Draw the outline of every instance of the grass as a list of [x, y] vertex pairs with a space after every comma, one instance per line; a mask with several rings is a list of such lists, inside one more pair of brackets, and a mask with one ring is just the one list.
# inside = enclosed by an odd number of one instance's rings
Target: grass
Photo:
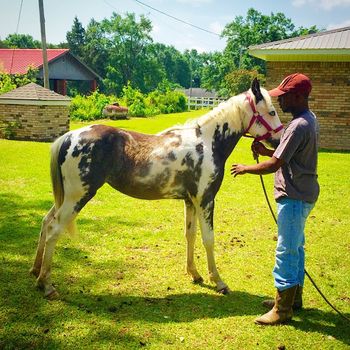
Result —
[[[35, 281], [27, 274], [33, 259], [42, 218], [52, 203], [49, 173], [49, 144], [43, 143], [0, 140], [0, 349], [276, 349], [284, 345], [286, 349], [347, 349], [350, 345], [350, 327], [327, 306], [307, 279], [305, 287], [305, 310], [297, 313], [289, 325], [263, 328], [253, 324], [253, 319], [264, 311], [260, 301], [274, 293], [271, 271], [274, 262], [275, 226], [264, 199], [258, 177], [248, 175], [234, 179], [229, 174], [229, 165], [235, 162], [251, 163], [250, 140], [242, 139], [230, 157], [222, 187], [217, 197], [215, 218], [216, 258], [221, 275], [233, 292], [227, 296], [218, 295], [207, 280], [205, 252], [198, 237], [196, 248], [197, 265], [205, 280], [202, 286], [192, 284], [185, 272], [185, 241], [183, 237], [183, 202], [174, 200], [144, 201], [130, 198], [104, 186], [93, 200], [85, 207], [78, 220], [79, 234], [72, 238], [65, 236], [58, 243], [54, 258], [53, 278], [61, 296], [60, 300], [47, 302], [35, 288]], [[319, 179], [321, 187], [321, 196], [308, 221], [307, 232], [307, 269], [330, 300], [349, 317], [350, 309], [349, 255], [350, 251], [349, 226], [350, 153], [319, 152]], [[201, 111], [146, 119], [134, 119], [126, 121], [103, 121], [112, 125], [149, 133], [154, 133], [173, 125], [198, 116]], [[267, 190], [272, 194], [273, 175], [265, 176]], [[74, 123], [72, 129], [86, 124]]]

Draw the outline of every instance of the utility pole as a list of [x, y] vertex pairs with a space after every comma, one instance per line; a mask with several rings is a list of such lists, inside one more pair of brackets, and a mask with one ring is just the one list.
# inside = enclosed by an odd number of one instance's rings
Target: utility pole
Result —
[[43, 0], [38, 0], [39, 2], [40, 23], [41, 33], [42, 52], [43, 56], [43, 69], [44, 87], [48, 89], [50, 89], [49, 82], [49, 76], [48, 65], [47, 52], [46, 37], [45, 28], [45, 24], [44, 9]]

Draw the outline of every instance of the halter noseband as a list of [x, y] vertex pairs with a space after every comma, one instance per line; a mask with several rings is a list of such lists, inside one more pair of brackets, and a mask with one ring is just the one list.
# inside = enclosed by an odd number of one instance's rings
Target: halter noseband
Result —
[[244, 131], [243, 135], [246, 136], [252, 126], [255, 122], [257, 120], [266, 128], [268, 132], [263, 135], [255, 137], [254, 140], [256, 141], [260, 141], [265, 140], [271, 137], [271, 132], [276, 133], [281, 130], [283, 129], [283, 124], [282, 124], [273, 130], [272, 128], [264, 118], [264, 117], [260, 115], [258, 111], [256, 110], [254, 102], [250, 94], [246, 92], [246, 98], [248, 101], [250, 105], [253, 112], [253, 115], [246, 130]]

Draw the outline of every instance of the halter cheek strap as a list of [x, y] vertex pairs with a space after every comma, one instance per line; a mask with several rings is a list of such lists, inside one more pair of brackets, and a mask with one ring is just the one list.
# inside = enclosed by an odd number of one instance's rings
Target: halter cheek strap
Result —
[[266, 128], [268, 132], [263, 135], [255, 137], [255, 141], [260, 141], [265, 140], [271, 137], [271, 132], [276, 133], [279, 131], [283, 129], [283, 124], [274, 129], [272, 129], [272, 128], [264, 118], [264, 117], [260, 115], [258, 111], [257, 111], [253, 100], [250, 94], [246, 93], [246, 99], [247, 99], [250, 105], [253, 112], [253, 115], [250, 121], [248, 126], [242, 135], [246, 135], [249, 131], [252, 126], [256, 121], [257, 120]]

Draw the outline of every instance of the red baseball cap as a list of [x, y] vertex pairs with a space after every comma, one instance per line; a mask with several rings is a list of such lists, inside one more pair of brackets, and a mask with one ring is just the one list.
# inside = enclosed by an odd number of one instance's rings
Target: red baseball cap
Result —
[[312, 85], [310, 79], [305, 75], [300, 73], [296, 73], [288, 76], [281, 82], [277, 88], [268, 91], [269, 95], [275, 97], [282, 95], [288, 92], [295, 92], [307, 95], [309, 95], [311, 91], [312, 87]]

